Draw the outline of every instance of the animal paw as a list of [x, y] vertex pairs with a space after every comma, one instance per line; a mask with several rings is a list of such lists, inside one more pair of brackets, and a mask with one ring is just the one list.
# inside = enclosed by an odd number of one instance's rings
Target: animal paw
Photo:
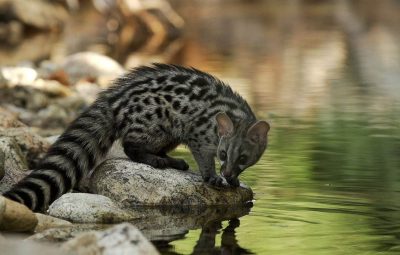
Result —
[[234, 187], [238, 187], [240, 186], [240, 182], [237, 178], [233, 178], [229, 179], [231, 178], [226, 178], [227, 183], [231, 186]]
[[223, 185], [223, 178], [221, 176], [215, 175], [204, 179], [207, 183], [213, 186], [222, 187]]
[[185, 160], [180, 159], [170, 158], [170, 166], [175, 169], [185, 171], [189, 169], [189, 166]]
[[169, 163], [168, 159], [160, 157], [154, 156], [146, 162], [149, 165], [155, 168], [159, 168], [161, 169], [169, 167]]

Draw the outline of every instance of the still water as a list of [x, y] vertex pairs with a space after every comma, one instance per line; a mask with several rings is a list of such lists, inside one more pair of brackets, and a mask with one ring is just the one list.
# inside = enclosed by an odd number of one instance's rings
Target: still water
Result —
[[254, 205], [249, 214], [237, 220], [210, 223], [201, 230], [192, 230], [183, 238], [173, 242], [162, 251], [166, 254], [394, 254], [400, 253], [400, 32], [400, 2], [392, 1], [264, 1], [207, 4], [200, 1], [188, 3], [177, 1], [174, 5], [187, 22], [185, 48], [175, 63], [195, 66], [215, 74], [239, 91], [252, 105], [260, 118], [267, 119], [271, 124], [269, 148], [258, 164], [245, 172], [241, 179], [255, 191]]
[[[231, 85], [247, 99], [259, 117], [270, 122], [269, 148], [258, 164], [246, 171], [240, 179], [255, 191], [254, 205], [248, 214], [238, 219], [208, 222], [201, 229], [194, 226], [171, 242], [157, 242], [162, 254], [400, 254], [400, 28], [400, 2], [395, 0], [331, 1], [274, 0], [270, 1], [186, 1], [172, 0], [172, 5], [186, 22], [183, 38], [177, 39], [168, 52], [172, 52], [167, 60], [155, 57], [151, 60], [193, 66], [212, 73]], [[55, 53], [98, 49], [99, 47], [86, 47], [81, 38], [92, 40], [99, 38], [87, 32], [102, 29], [91, 14], [73, 20], [77, 28], [68, 28], [65, 37], [67, 47]], [[180, 149], [176, 154], [184, 157], [196, 168], [188, 151]]]

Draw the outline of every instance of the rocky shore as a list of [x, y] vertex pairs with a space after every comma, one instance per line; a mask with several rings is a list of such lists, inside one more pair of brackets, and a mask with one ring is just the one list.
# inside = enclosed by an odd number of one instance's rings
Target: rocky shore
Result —
[[[227, 220], [241, 217], [249, 212], [249, 203], [254, 198], [251, 189], [242, 184], [239, 188], [226, 187], [217, 189], [204, 184], [199, 174], [192, 171], [185, 172], [172, 169], [156, 169], [147, 165], [131, 162], [121, 151], [120, 145], [117, 141], [113, 148], [103, 163], [99, 164], [89, 177], [83, 180], [75, 192], [64, 195], [54, 202], [44, 214], [34, 213], [24, 206], [0, 196], [0, 237], [0, 245], [6, 247], [8, 254], [22, 254], [24, 249], [41, 250], [50, 254], [59, 247], [66, 254], [159, 254], [152, 242], [169, 242], [183, 237], [189, 230], [200, 228], [209, 222]], [[0, 68], [0, 192], [4, 192], [34, 169], [47, 150], [68, 124], [96, 98], [97, 93], [108, 86], [111, 80], [125, 72], [124, 68], [112, 59], [92, 52], [84, 52], [68, 56], [62, 64], [56, 65], [48, 62], [37, 67], [8, 67]], [[21, 245], [10, 245], [22, 238], [27, 240]], [[19, 237], [10, 237], [9, 233], [21, 233]]]

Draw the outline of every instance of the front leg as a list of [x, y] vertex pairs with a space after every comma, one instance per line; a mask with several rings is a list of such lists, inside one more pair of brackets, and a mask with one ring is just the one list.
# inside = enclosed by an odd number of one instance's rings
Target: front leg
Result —
[[203, 178], [204, 182], [214, 186], [224, 186], [222, 185], [223, 181], [223, 178], [217, 175], [215, 169], [214, 153], [211, 153], [210, 151], [198, 149], [192, 149], [192, 153], [197, 164], [199, 168], [199, 170]]

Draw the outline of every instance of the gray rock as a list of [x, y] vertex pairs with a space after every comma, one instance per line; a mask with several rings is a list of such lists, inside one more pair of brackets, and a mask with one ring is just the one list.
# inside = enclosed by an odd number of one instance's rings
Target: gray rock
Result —
[[0, 127], [6, 128], [19, 127], [26, 127], [26, 125], [19, 121], [18, 118], [17, 114], [12, 113], [9, 111], [1, 107], [0, 108]]
[[39, 213], [35, 213], [37, 220], [38, 218], [38, 223], [35, 229], [35, 232], [41, 232], [47, 229], [55, 228], [66, 227], [72, 226], [72, 223], [65, 220], [60, 219], [47, 215]]
[[27, 67], [4, 67], [0, 69], [0, 80], [9, 86], [23, 84], [31, 84], [37, 79], [38, 75], [38, 74], [35, 69]]
[[121, 209], [110, 199], [104, 196], [94, 194], [82, 193], [69, 193], [62, 196], [51, 204], [49, 208], [49, 215], [76, 223], [112, 223], [132, 220], [138, 217], [133, 214]]
[[7, 190], [16, 183], [24, 177], [30, 172], [25, 170], [28, 168], [26, 160], [21, 150], [19, 145], [17, 143], [14, 138], [8, 137], [2, 137], [0, 134], [0, 154], [4, 155], [3, 161], [0, 157], [0, 172], [3, 172], [3, 178], [0, 178], [0, 193], [1, 193]]
[[12, 105], [15, 106], [20, 107], [27, 110], [36, 111], [43, 108], [48, 106], [50, 102], [49, 96], [45, 92], [31, 86], [20, 85], [16, 85], [11, 87], [3, 88], [0, 97], [2, 104], [7, 104], [7, 108], [11, 108], [8, 105]]
[[13, 139], [18, 145], [22, 153], [21, 155], [25, 158], [28, 163], [28, 167], [32, 168], [36, 167], [37, 163], [44, 155], [50, 146], [50, 143], [44, 138], [35, 133], [32, 129], [26, 127], [8, 128], [0, 128], [0, 137], [9, 138]]
[[147, 205], [148, 206], [173, 206], [188, 207], [195, 206], [204, 207], [218, 205], [242, 205], [253, 199], [253, 194], [250, 188], [243, 185], [237, 188], [225, 187], [218, 189], [203, 183], [201, 176], [192, 172], [186, 172], [173, 169], [168, 169], [160, 170], [147, 165], [135, 163], [127, 159], [112, 159], [104, 162], [99, 166], [95, 170], [91, 177], [90, 186], [90, 192], [109, 197], [125, 206]]
[[33, 82], [33, 83], [29, 85], [43, 92], [47, 95], [51, 97], [66, 97], [71, 95], [72, 94], [72, 90], [58, 81], [56, 80], [52, 80], [38, 79]]
[[70, 84], [76, 84], [80, 80], [89, 80], [93, 79], [100, 83], [103, 87], [109, 85], [109, 82], [125, 72], [123, 68], [119, 63], [112, 59], [106, 56], [97, 53], [91, 52], [80, 52], [66, 57], [62, 64], [59, 66], [59, 70], [63, 70], [67, 76], [68, 80]]
[[129, 254], [140, 254], [146, 255], [159, 254], [157, 250], [143, 235], [137, 228], [132, 225], [127, 223], [123, 223], [101, 232], [93, 232], [85, 233], [69, 241], [62, 245], [62, 249], [69, 251], [75, 252], [80, 255], [94, 255]]
[[35, 228], [38, 222], [37, 218], [33, 212], [25, 206], [21, 204], [8, 199], [0, 195], [0, 213], [3, 213], [0, 217], [0, 231], [19, 232], [32, 232]]
[[[40, 104], [40, 100], [34, 100], [26, 104], [23, 103], [29, 99], [28, 94], [24, 94], [15, 99], [12, 106], [10, 100], [7, 109], [18, 114], [20, 120], [24, 123], [32, 127], [40, 127], [40, 130], [60, 128], [64, 130], [66, 126], [76, 118], [79, 114], [88, 104], [81, 96], [74, 95], [66, 97], [56, 98], [49, 98], [44, 95], [45, 104], [41, 106]], [[26, 109], [21, 106], [26, 105], [28, 108]], [[10, 97], [14, 97], [15, 94], [10, 95]]]

